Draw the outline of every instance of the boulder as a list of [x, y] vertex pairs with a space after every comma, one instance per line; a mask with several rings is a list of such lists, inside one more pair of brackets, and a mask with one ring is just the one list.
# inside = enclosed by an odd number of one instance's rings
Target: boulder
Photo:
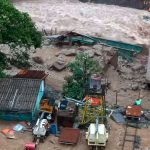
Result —
[[67, 64], [65, 63], [60, 62], [56, 61], [57, 62], [54, 62], [52, 66], [54, 70], [59, 71], [61, 71], [65, 69]]
[[67, 64], [66, 60], [64, 55], [59, 55], [57, 59], [52, 65], [50, 68], [52, 68], [57, 71], [61, 71], [66, 68]]
[[50, 70], [52, 70], [53, 64], [49, 64], [48, 66], [47, 64], [47, 69]]
[[95, 49], [94, 52], [96, 56], [102, 56], [102, 51], [98, 49]]
[[74, 49], [70, 49], [68, 50], [69, 49], [60, 51], [60, 54], [64, 54], [66, 56], [75, 56], [76, 54], [76, 50]]
[[32, 57], [32, 60], [37, 63], [39, 64], [43, 64], [44, 62], [42, 58], [37, 56], [36, 57]]

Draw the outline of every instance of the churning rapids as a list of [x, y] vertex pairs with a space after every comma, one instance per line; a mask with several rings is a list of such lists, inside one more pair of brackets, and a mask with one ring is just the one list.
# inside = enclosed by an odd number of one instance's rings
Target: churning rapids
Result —
[[146, 16], [150, 17], [150, 13], [146, 11], [123, 7], [98, 4], [86, 3], [82, 3], [77, 0], [13, 0], [14, 6], [21, 11], [29, 13], [39, 30], [45, 29], [46, 31], [55, 30], [59, 33], [63, 31], [75, 31], [80, 33], [85, 34], [104, 37], [104, 38], [133, 43], [146, 44], [150, 44], [150, 20], [144, 20], [142, 16]]

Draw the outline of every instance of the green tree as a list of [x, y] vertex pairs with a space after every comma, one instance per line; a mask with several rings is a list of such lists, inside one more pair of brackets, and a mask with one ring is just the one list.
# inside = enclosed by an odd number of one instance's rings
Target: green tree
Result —
[[100, 73], [101, 71], [101, 69], [97, 61], [96, 61], [92, 58], [91, 58], [86, 54], [82, 53], [78, 53], [76, 57], [74, 62], [69, 63], [68, 67], [72, 73], [72, 76], [68, 77], [65, 79], [66, 81], [63, 87], [63, 92], [64, 96], [73, 98], [78, 99], [82, 99], [86, 94], [86, 90], [89, 85], [89, 79], [91, 75], [92, 74], [96, 73]]
[[[9, 45], [12, 51], [12, 52], [15, 56], [17, 55], [21, 55], [25, 53], [28, 53], [28, 50], [33, 46], [36, 48], [41, 46], [42, 38], [42, 36], [40, 32], [38, 32], [34, 24], [28, 14], [26, 13], [21, 12], [14, 7], [13, 4], [11, 4], [9, 0], [1, 0], [0, 3], [0, 44], [5, 44]], [[0, 63], [1, 65], [1, 61]]]

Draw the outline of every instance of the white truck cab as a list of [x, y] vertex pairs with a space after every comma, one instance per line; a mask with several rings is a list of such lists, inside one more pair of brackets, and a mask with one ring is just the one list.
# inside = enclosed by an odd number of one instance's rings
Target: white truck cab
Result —
[[106, 144], [106, 143], [108, 139], [108, 133], [106, 129], [104, 124], [99, 124], [97, 125], [93, 123], [91, 123], [88, 129], [88, 132], [86, 132], [86, 138], [88, 142], [89, 147], [90, 145], [93, 146], [104, 146], [105, 148]]

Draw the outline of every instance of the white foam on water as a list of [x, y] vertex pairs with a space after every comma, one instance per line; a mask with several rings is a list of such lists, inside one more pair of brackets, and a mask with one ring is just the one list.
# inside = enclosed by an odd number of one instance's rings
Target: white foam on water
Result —
[[15, 7], [24, 12], [28, 12], [37, 26], [39, 30], [44, 29], [49, 31], [52, 29], [57, 29], [57, 32], [67, 31], [71, 31], [73, 30], [80, 33], [85, 34], [96, 36], [101, 36], [105, 38], [110, 39], [127, 42], [131, 43], [148, 44], [150, 43], [150, 24], [143, 20], [143, 16], [150, 16], [149, 12], [142, 10], [138, 10], [130, 8], [121, 7], [117, 6], [100, 4], [82, 3], [77, 0], [29, 0], [24, 0], [18, 1], [14, 1]]

